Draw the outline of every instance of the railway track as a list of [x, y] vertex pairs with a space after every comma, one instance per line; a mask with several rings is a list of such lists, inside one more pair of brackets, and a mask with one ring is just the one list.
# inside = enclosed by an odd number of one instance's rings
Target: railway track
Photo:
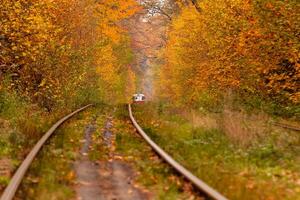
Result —
[[151, 139], [143, 130], [139, 125], [135, 119], [132, 113], [131, 105], [129, 103], [128, 105], [128, 109], [130, 118], [134, 126], [139, 133], [144, 139], [160, 157], [167, 163], [184, 177], [192, 183], [193, 183], [195, 187], [206, 194], [210, 197], [217, 200], [227, 200], [227, 198], [211, 187], [205, 183], [205, 182], [198, 178], [176, 161], [161, 148], [153, 141]]
[[[194, 186], [209, 197], [218, 200], [227, 200], [227, 198], [198, 178], [185, 168], [176, 161], [161, 148], [154, 142], [151, 139], [142, 129], [136, 121], [134, 117], [132, 111], [131, 106], [129, 103], [128, 108], [130, 118], [135, 128], [139, 133], [152, 148], [160, 157], [180, 174], [187, 180], [191, 182]], [[34, 159], [42, 147], [45, 143], [56, 130], [66, 121], [76, 114], [92, 106], [91, 104], [79, 109], [73, 112], [61, 119], [50, 128], [44, 135], [36, 144], [19, 167], [13, 176], [9, 184], [4, 191], [0, 199], [1, 200], [11, 200], [13, 199], [18, 188], [23, 178], [31, 164]]]
[[19, 167], [13, 176], [10, 182], [4, 191], [4, 192], [1, 197], [0, 200], [11, 200], [13, 199], [18, 188], [26, 172], [34, 159], [42, 147], [45, 143], [55, 131], [56, 130], [66, 121], [72, 117], [76, 114], [92, 106], [92, 104], [83, 107], [75, 111], [64, 117], [55, 123], [44, 135], [36, 144]]
[[275, 126], [280, 127], [286, 129], [293, 130], [291, 131], [296, 131], [300, 132], [300, 127], [293, 126], [286, 124], [277, 122], [273, 122], [275, 123], [271, 123]]

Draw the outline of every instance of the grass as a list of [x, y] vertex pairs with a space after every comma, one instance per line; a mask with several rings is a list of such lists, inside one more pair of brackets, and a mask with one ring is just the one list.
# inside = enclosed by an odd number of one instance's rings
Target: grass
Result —
[[47, 121], [45, 119], [45, 113], [35, 107], [25, 100], [20, 98], [16, 93], [1, 90], [0, 93], [0, 165], [2, 165], [5, 161], [6, 165], [2, 168], [3, 172], [0, 171], [0, 194], [3, 189], [8, 183], [10, 179], [10, 175], [16, 168], [32, 146], [40, 136], [43, 131], [46, 130], [49, 124], [54, 119], [50, 116]]
[[[147, 104], [139, 106], [134, 106], [134, 114], [149, 136], [160, 145], [177, 160], [206, 182], [231, 199], [289, 199], [294, 200], [299, 199], [300, 194], [299, 177], [299, 155], [300, 137], [297, 133], [285, 131], [279, 131], [265, 133], [246, 146], [237, 143], [220, 129], [213, 127], [206, 127], [196, 126], [188, 120], [175, 112], [170, 112], [170, 108], [154, 104]], [[33, 164], [18, 194], [19, 199], [69, 199], [74, 197], [74, 172], [71, 165], [78, 156], [78, 151], [81, 146], [82, 135], [86, 125], [91, 122], [93, 117], [97, 115], [97, 130], [93, 137], [94, 142], [89, 156], [91, 160], [107, 160], [106, 150], [102, 144], [102, 131], [108, 111], [101, 106], [93, 110], [79, 115], [64, 125], [43, 149], [38, 158]], [[131, 163], [138, 173], [137, 182], [152, 193], [154, 199], [196, 199], [195, 194], [188, 183], [184, 182], [179, 176], [156, 156], [139, 135], [133, 130], [125, 107], [119, 106], [114, 115], [114, 130], [116, 134], [116, 153], [122, 155], [125, 161]], [[0, 116], [2, 120], [0, 126], [0, 159], [5, 158], [11, 159], [14, 169], [18, 166], [19, 162], [39, 137], [58, 116], [48, 116], [41, 112], [36, 112], [31, 116], [25, 114], [31, 107], [16, 100], [8, 100], [5, 105], [21, 105], [23, 112], [12, 114], [11, 108], [2, 110]], [[0, 180], [0, 188], [8, 183], [10, 177], [2, 176]], [[35, 127], [34, 124], [43, 124]], [[10, 110], [8, 114], [6, 110]]]
[[299, 199], [300, 194], [299, 173], [299, 155], [300, 137], [297, 133], [287, 132], [273, 132], [265, 134], [250, 145], [245, 146], [237, 144], [221, 130], [211, 128], [195, 127], [191, 122], [176, 114], [170, 115], [161, 110], [160, 106], [154, 104], [134, 105], [134, 114], [143, 128], [155, 142], [161, 146], [177, 160], [210, 185], [218, 190], [230, 199], [241, 199], [245, 200], [256, 199]]
[[[62, 106], [57, 106], [50, 112], [48, 112], [44, 109], [22, 97], [18, 94], [16, 92], [10, 91], [5, 87], [0, 89], [0, 166], [4, 162], [8, 162], [7, 167], [1, 167], [4, 169], [0, 169], [0, 195], [10, 179], [10, 174], [18, 167], [20, 163], [25, 157], [33, 146], [38, 140], [51, 126], [55, 122], [63, 116], [82, 105], [84, 101], [88, 101], [92, 98], [91, 95], [84, 98], [78, 97], [70, 102], [70, 105], [64, 105], [62, 110]], [[93, 100], [97, 105], [98, 109], [104, 106], [99, 101]], [[53, 156], [50, 154], [46, 156]]]
[[[107, 161], [109, 157], [110, 150], [103, 144], [103, 128], [112, 108], [97, 108], [85, 114], [81, 114], [63, 126], [42, 150], [37, 159], [32, 165], [29, 172], [24, 181], [18, 195], [19, 199], [28, 199], [32, 200], [39, 199], [47, 200], [54, 199], [70, 199], [75, 198], [74, 188], [75, 176], [73, 169], [73, 163], [78, 157], [79, 150], [82, 145], [83, 133], [86, 125], [97, 115], [96, 123], [97, 129], [92, 137], [93, 141], [89, 155], [90, 159], [96, 161], [102, 160]], [[130, 162], [137, 172], [137, 183], [150, 190], [155, 199], [196, 199], [189, 184], [185, 182], [179, 177], [175, 175], [174, 171], [161, 161], [133, 130], [131, 125], [128, 120], [124, 107], [119, 107], [114, 115], [112, 131], [116, 132], [116, 148], [115, 153], [122, 156], [125, 162]], [[182, 192], [182, 186], [186, 188]]]
[[70, 199], [74, 197], [75, 193], [73, 188], [75, 179], [75, 173], [72, 165], [79, 155], [79, 151], [82, 145], [83, 133], [85, 127], [91, 120], [94, 114], [95, 110], [90, 110], [77, 115], [61, 127], [50, 140], [47, 145], [43, 147], [36, 160], [32, 164], [29, 171], [26, 176], [17, 195], [21, 199], [31, 199], [29, 200], [40, 199], [46, 200], [55, 199]]
[[190, 184], [183, 181], [181, 177], [176, 175], [176, 173], [167, 164], [163, 163], [145, 142], [133, 129], [133, 127], [129, 120], [129, 118], [126, 107], [124, 106], [118, 108], [116, 113], [114, 123], [115, 121], [116, 137], [116, 152], [124, 157], [126, 161], [132, 164], [138, 173], [137, 182], [147, 189], [151, 191], [153, 199], [160, 199], [164, 200], [168, 199], [172, 200], [177, 199], [197, 199], [194, 192], [193, 192]]
[[102, 138], [104, 128], [108, 115], [111, 111], [112, 110], [110, 106], [106, 105], [105, 107], [101, 106], [97, 108], [97, 115], [95, 123], [96, 127], [96, 130], [94, 134], [93, 132], [92, 138], [92, 142], [93, 142], [89, 152], [89, 159], [92, 161], [107, 160], [107, 152], [106, 154], [107, 149], [103, 143], [104, 142], [103, 137]]

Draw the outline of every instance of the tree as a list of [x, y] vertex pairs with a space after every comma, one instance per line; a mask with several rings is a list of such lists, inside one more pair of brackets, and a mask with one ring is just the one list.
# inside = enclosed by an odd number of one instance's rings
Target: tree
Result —
[[229, 91], [239, 95], [258, 95], [281, 104], [296, 104], [300, 102], [299, 95], [300, 88], [299, 69], [299, 39], [296, 34], [300, 31], [299, 16], [299, 5], [293, 0], [282, 2], [269, 0], [269, 1], [258, 0], [254, 1], [230, 0], [218, 0], [214, 1], [204, 0], [200, 2], [201, 13], [194, 9], [194, 5], [185, 1], [177, 1], [181, 9], [179, 16], [172, 21], [172, 25], [168, 34], [168, 42], [164, 53], [166, 57], [166, 63], [160, 71], [161, 81], [159, 85], [163, 85], [161, 92], [166, 97], [175, 99], [179, 102], [197, 105], [202, 94], [208, 94], [217, 100], [222, 98]]
[[[125, 35], [123, 30], [116, 24], [121, 20], [130, 16], [139, 9], [134, 0], [125, 1], [115, 0], [105, 1], [75, 0], [2, 0], [0, 7], [0, 72], [2, 76], [7, 76], [11, 78], [11, 87], [30, 99], [31, 100], [50, 110], [56, 104], [60, 102], [66, 101], [76, 95], [76, 91], [85, 87], [92, 74], [103, 80], [110, 76], [109, 74], [95, 74], [96, 68], [106, 68], [103, 71], [116, 73], [114, 78], [118, 79], [120, 67], [127, 68], [116, 61], [119, 58], [114, 55], [116, 50], [115, 47], [123, 43]], [[100, 52], [105, 52], [103, 55], [99, 56]], [[104, 87], [102, 84], [98, 87]]]

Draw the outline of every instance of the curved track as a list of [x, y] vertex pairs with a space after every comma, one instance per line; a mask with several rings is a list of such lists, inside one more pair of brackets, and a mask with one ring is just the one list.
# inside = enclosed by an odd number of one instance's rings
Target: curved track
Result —
[[76, 114], [92, 106], [92, 104], [83, 107], [73, 112], [61, 119], [50, 128], [44, 135], [36, 144], [19, 167], [12, 178], [9, 184], [6, 188], [0, 200], [9, 200], [13, 199], [14, 196], [24, 176], [30, 165], [42, 147], [49, 138], [55, 131], [56, 129], [66, 121]]
[[205, 193], [210, 197], [217, 200], [227, 200], [227, 198], [222, 195], [214, 189], [198, 178], [185, 168], [176, 161], [169, 155], [163, 150], [154, 142], [151, 139], [142, 129], [136, 121], [132, 113], [131, 105], [129, 103], [128, 108], [130, 118], [133, 124], [137, 130], [140, 134], [145, 140], [160, 157], [175, 169], [188, 180], [194, 184], [197, 188]]
[[[226, 200], [228, 199], [212, 188], [204, 182], [198, 178], [185, 168], [176, 161], [155, 143], [151, 139], [142, 129], [138, 124], [134, 118], [132, 112], [131, 106], [129, 103], [128, 108], [130, 118], [134, 126], [140, 134], [145, 140], [152, 148], [161, 158], [175, 169], [188, 180], [195, 185], [198, 189], [206, 194], [210, 197], [214, 199], [221, 200]], [[44, 135], [36, 144], [19, 167], [12, 178], [9, 184], [6, 188], [0, 200], [11, 200], [13, 199], [18, 188], [24, 176], [30, 165], [42, 147], [49, 138], [55, 131], [60, 126], [66, 121], [76, 114], [92, 106], [92, 103], [79, 109], [73, 112], [61, 119], [50, 128]]]

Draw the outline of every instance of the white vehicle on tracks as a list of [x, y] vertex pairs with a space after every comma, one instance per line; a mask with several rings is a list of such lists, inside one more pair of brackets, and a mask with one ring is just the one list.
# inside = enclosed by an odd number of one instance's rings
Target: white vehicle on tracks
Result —
[[138, 94], [134, 94], [133, 97], [133, 103], [143, 103], [145, 100], [146, 99], [144, 94], [140, 93], [136, 93]]

